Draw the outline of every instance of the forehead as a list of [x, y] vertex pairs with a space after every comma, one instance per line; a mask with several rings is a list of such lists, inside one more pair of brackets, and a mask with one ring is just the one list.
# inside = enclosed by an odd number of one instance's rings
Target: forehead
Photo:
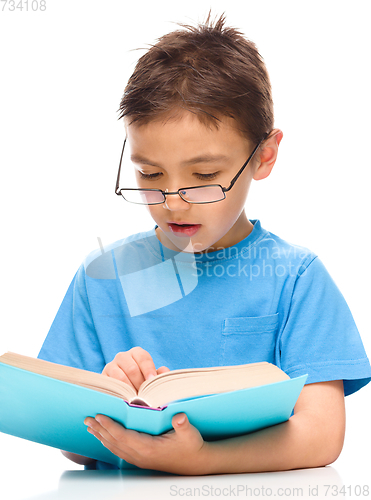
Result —
[[250, 141], [243, 136], [239, 129], [236, 121], [228, 117], [220, 117], [216, 123], [200, 121], [197, 115], [188, 111], [182, 111], [174, 115], [170, 115], [144, 123], [135, 122], [130, 124], [127, 118], [125, 124], [126, 134], [129, 145], [134, 154], [138, 152], [151, 152], [151, 154], [177, 152], [181, 155], [197, 152], [237, 155], [241, 153], [245, 154], [251, 147]]

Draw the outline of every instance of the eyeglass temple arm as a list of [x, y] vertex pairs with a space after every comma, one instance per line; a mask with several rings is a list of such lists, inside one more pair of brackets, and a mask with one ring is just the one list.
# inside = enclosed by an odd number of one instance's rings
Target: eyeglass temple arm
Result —
[[121, 154], [120, 160], [119, 167], [116, 184], [115, 191], [116, 194], [120, 196], [119, 187], [120, 174], [121, 168], [122, 160], [125, 147], [126, 142], [126, 138], [125, 138]]
[[232, 180], [228, 188], [222, 188], [224, 192], [228, 192], [233, 186], [245, 168], [253, 157], [255, 153], [261, 144], [266, 138], [269, 134], [267, 132], [260, 141], [255, 147], [249, 157], [246, 161]]

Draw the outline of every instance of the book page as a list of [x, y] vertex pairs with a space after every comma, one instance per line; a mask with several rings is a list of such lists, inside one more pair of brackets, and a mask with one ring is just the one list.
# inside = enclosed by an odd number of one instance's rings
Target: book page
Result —
[[144, 400], [150, 402], [150, 406], [154, 407], [158, 407], [176, 400], [231, 391], [273, 383], [291, 378], [276, 366], [266, 362], [224, 367], [215, 367], [195, 369], [176, 370], [171, 372], [164, 373], [149, 381], [145, 381], [141, 386], [138, 392], [138, 396]]
[[78, 385], [112, 395], [123, 399], [129, 401], [137, 396], [137, 392], [129, 385], [119, 380], [100, 374], [43, 360], [8, 352], [0, 357], [0, 361], [4, 363], [18, 368], [66, 382]]

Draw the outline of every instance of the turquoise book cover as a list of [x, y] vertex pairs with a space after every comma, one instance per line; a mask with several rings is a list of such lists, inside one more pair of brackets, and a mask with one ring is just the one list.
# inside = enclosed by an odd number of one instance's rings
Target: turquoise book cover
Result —
[[172, 430], [171, 420], [176, 413], [185, 412], [191, 423], [198, 429], [205, 440], [214, 440], [244, 434], [288, 420], [306, 380], [307, 375], [266, 385], [224, 393], [204, 396], [171, 402], [161, 409], [155, 409], [130, 405], [121, 398], [0, 363], [0, 431], [15, 436], [117, 465], [121, 468], [132, 467], [104, 447], [95, 437], [88, 433], [83, 420], [88, 416], [94, 416], [99, 413], [107, 415], [128, 428], [156, 435]]

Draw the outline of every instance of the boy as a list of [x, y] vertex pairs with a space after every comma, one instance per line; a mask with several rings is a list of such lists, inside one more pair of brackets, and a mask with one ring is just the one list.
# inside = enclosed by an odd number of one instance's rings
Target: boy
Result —
[[[209, 20], [197, 28], [191, 27], [165, 35], [139, 60], [126, 88], [120, 107], [127, 131], [115, 192], [129, 201], [146, 205], [157, 226], [152, 230], [125, 238], [102, 251], [90, 254], [73, 279], [39, 355], [44, 359], [94, 371], [126, 381], [136, 388], [145, 380], [169, 369], [236, 364], [263, 361], [275, 363], [292, 377], [308, 373], [308, 380], [288, 422], [244, 436], [206, 443], [184, 414], [173, 417], [174, 430], [162, 436], [152, 436], [126, 429], [103, 415], [84, 420], [89, 431], [114, 453], [135, 466], [186, 475], [270, 471], [323, 466], [336, 460], [342, 449], [345, 426], [344, 396], [358, 390], [371, 380], [371, 369], [356, 327], [344, 299], [317, 256], [307, 249], [290, 244], [262, 228], [259, 221], [248, 219], [244, 208], [251, 181], [266, 178], [273, 168], [283, 133], [273, 127], [273, 108], [269, 78], [262, 60], [255, 46], [234, 29], [226, 28], [223, 16], [213, 25]], [[65, 452], [66, 456], [90, 468], [105, 468], [110, 466]], [[131, 161], [138, 185], [135, 189], [122, 182]]]

